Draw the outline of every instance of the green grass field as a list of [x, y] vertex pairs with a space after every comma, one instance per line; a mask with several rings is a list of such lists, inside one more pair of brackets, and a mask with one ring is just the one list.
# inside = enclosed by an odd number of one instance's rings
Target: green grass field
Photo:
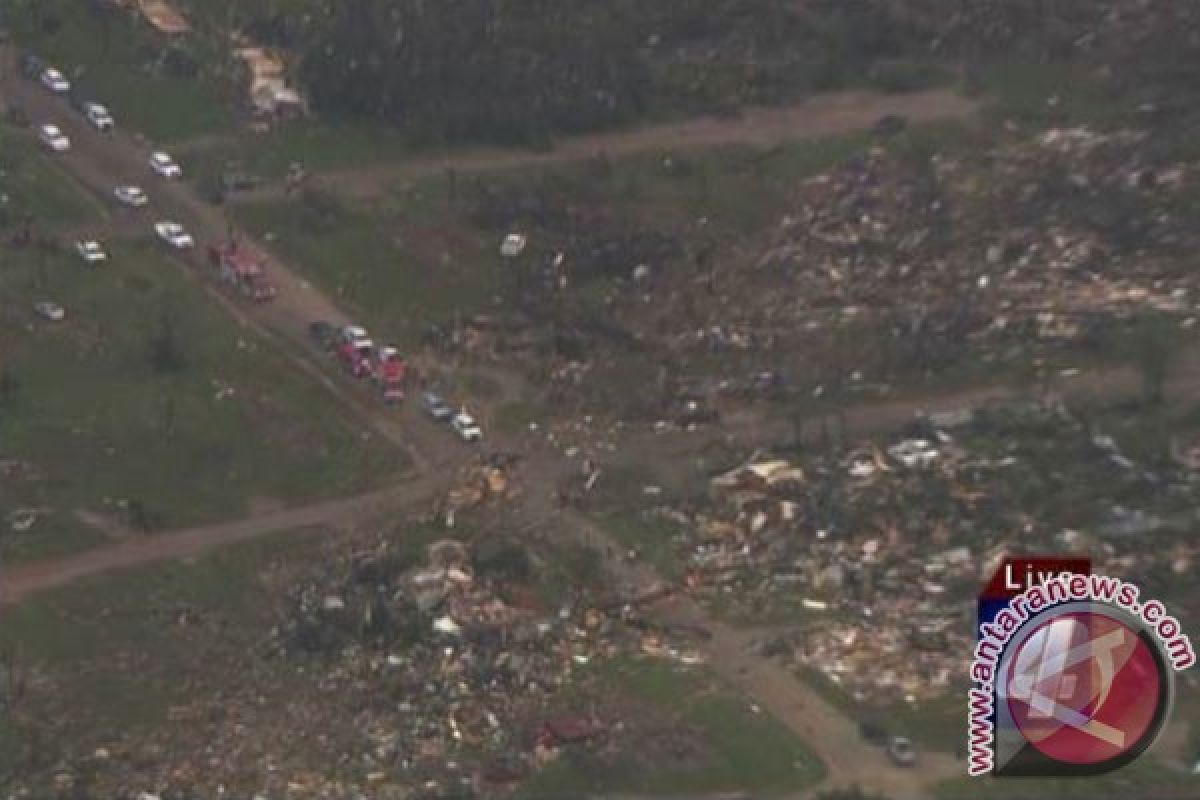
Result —
[[190, 34], [180, 43], [170, 43], [134, 15], [103, 3], [89, 3], [72, 0], [10, 0], [8, 16], [13, 38], [21, 47], [34, 52], [63, 71], [91, 98], [108, 106], [119, 125], [139, 131], [154, 141], [171, 142], [224, 131], [232, 124], [233, 116], [216, 72], [226, 67], [227, 58], [198, 34]]
[[1000, 61], [983, 65], [978, 76], [979, 89], [989, 98], [991, 115], [1028, 123], [1063, 124], [1101, 124], [1115, 120], [1121, 114], [1133, 110], [1122, 105], [1097, 75], [1078, 65], [1063, 62], [1033, 63], [1022, 61]]
[[[405, 466], [403, 455], [368, 434], [342, 413], [325, 391], [249, 330], [243, 330], [200, 293], [198, 286], [146, 241], [112, 244], [109, 265], [89, 270], [68, 250], [7, 251], [0, 275], [0, 318], [6, 329], [4, 355], [10, 382], [0, 401], [0, 457], [32, 463], [37, 476], [0, 481], [1, 506], [47, 508], [51, 513], [29, 533], [5, 535], [0, 542], [5, 559], [22, 559], [74, 549], [102, 540], [74, 517], [79, 510], [108, 513], [120, 499], [141, 502], [154, 528], [173, 528], [240, 516], [257, 507], [290, 505], [368, 488]], [[55, 324], [32, 314], [33, 302], [50, 299], [66, 308], [67, 320]], [[164, 325], [170, 326], [171, 354], [181, 364], [157, 364], [153, 351], [164, 336]]]
[[328, 123], [315, 120], [299, 120], [263, 133], [242, 133], [210, 146], [206, 142], [192, 149], [181, 149], [179, 155], [201, 164], [201, 171], [192, 173], [191, 178], [203, 186], [205, 180], [217, 176], [225, 164], [233, 164], [265, 180], [282, 180], [292, 162], [301, 162], [308, 170], [319, 171], [394, 163], [413, 156], [416, 150], [399, 132], [382, 126], [346, 123]]
[[375, 333], [408, 345], [416, 341], [424, 327], [459, 311], [468, 313], [485, 307], [495, 285], [498, 257], [476, 232], [452, 231], [453, 241], [448, 241], [429, 221], [370, 212], [326, 198], [318, 209], [301, 200], [275, 202], [235, 208], [239, 220], [257, 234], [269, 238], [274, 248], [302, 269], [313, 281], [359, 317]]
[[[247, 669], [248, 657], [271, 622], [271, 600], [259, 573], [288, 559], [294, 564], [316, 550], [315, 531], [292, 531], [227, 548], [188, 563], [174, 562], [105, 575], [42, 595], [3, 613], [0, 648], [22, 674], [38, 675], [44, 683], [0, 718], [0, 775], [1, 787], [7, 771], [14, 769], [35, 730], [46, 750], [39, 758], [52, 757], [61, 739], [71, 751], [81, 752], [129, 734], [169, 728], [169, 709], [208, 691], [229, 690], [259, 675], [263, 664]], [[287, 678], [283, 670], [271, 679], [278, 684]], [[190, 622], [182, 621], [184, 612], [194, 613]]]
[[65, 176], [53, 161], [42, 158], [32, 142], [5, 126], [0, 126], [0, 198], [0, 231], [7, 225], [16, 226], [28, 214], [37, 226], [51, 225], [57, 228], [70, 229], [94, 223], [106, 217], [109, 210], [93, 196], [82, 191]]
[[739, 790], [757, 798], [799, 791], [819, 781], [823, 769], [797, 738], [770, 716], [752, 711], [748, 703], [709, 677], [703, 670], [681, 670], [664, 661], [621, 660], [601, 667], [597, 686], [607, 699], [639, 706], [644, 714], [673, 730], [682, 739], [695, 737], [695, 746], [703, 753], [692, 766], [682, 767], [663, 762], [651, 763], [635, 742], [617, 740], [616, 763], [600, 764], [568, 752], [537, 775], [517, 796], [525, 800], [536, 800], [620, 793], [638, 793], [658, 795], [701, 794]]

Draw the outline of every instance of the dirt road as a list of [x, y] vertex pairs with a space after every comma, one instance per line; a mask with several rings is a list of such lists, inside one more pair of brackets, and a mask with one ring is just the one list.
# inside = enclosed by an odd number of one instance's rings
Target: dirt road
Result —
[[218, 547], [268, 535], [325, 525], [347, 526], [359, 521], [375, 519], [399, 507], [416, 508], [428, 506], [439, 493], [449, 487], [445, 476], [429, 475], [413, 481], [360, 495], [252, 517], [231, 522], [159, 534], [129, 538], [115, 544], [86, 551], [76, 555], [7, 568], [0, 576], [0, 609], [18, 603], [36, 593], [46, 591], [106, 572], [167, 560], [191, 558]]
[[[736, 145], [768, 147], [790, 141], [823, 138], [867, 129], [885, 115], [903, 116], [913, 124], [965, 118], [976, 110], [977, 104], [961, 95], [947, 90], [931, 90], [916, 93], [889, 95], [864, 92], [844, 92], [819, 95], [791, 106], [771, 108], [755, 107], [742, 110], [738, 116], [698, 118], [563, 139], [547, 151], [482, 148], [424, 155], [393, 163], [327, 171], [309, 177], [316, 185], [353, 197], [371, 197], [386, 192], [397, 183], [453, 169], [461, 173], [483, 172], [577, 161], [600, 156], [616, 158], [657, 151], [681, 151]], [[254, 201], [283, 195], [283, 186], [273, 185], [230, 196], [236, 201]]]

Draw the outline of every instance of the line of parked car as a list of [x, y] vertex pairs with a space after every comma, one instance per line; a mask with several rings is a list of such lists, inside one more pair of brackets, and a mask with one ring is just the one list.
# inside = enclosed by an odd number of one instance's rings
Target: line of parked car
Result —
[[[21, 68], [24, 75], [31, 80], [35, 80], [50, 92], [67, 98], [69, 103], [97, 132], [106, 133], [115, 129], [115, 119], [104, 105], [85, 98], [60, 70], [45, 63], [34, 54], [28, 53], [21, 57]], [[180, 223], [163, 219], [152, 226], [158, 239], [174, 249], [185, 250], [193, 248], [196, 243]], [[64, 153], [71, 149], [70, 139], [57, 124], [47, 123], [38, 127], [39, 139], [48, 150], [54, 153]], [[156, 151], [149, 156], [148, 165], [153, 173], [167, 180], [181, 179], [183, 174], [180, 165], [166, 152]], [[149, 206], [149, 196], [139, 185], [127, 184], [113, 188], [113, 196], [118, 204], [135, 209]], [[85, 263], [93, 266], [106, 262], [108, 258], [101, 243], [90, 238], [76, 242], [76, 250]]]
[[[404, 387], [409, 375], [407, 365], [397, 348], [390, 346], [377, 346], [365, 328], [351, 324], [339, 326], [327, 321], [314, 321], [309, 327], [310, 335], [319, 347], [334, 354], [347, 371], [357, 378], [371, 380], [380, 390], [386, 403], [399, 403], [404, 397]], [[421, 399], [423, 409], [435, 421], [446, 425], [461, 439], [468, 442], [479, 442], [483, 435], [480, 426], [465, 408], [457, 411], [436, 393], [424, 392]]]

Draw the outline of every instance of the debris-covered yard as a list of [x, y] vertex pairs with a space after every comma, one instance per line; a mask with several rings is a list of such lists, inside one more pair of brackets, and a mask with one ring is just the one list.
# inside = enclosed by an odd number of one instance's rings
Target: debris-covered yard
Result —
[[[17, 744], [0, 764], [20, 776], [13, 785], [38, 794], [85, 789], [97, 793], [194, 791], [286, 792], [294, 797], [397, 797], [502, 796], [524, 781], [531, 798], [587, 789], [753, 786], [774, 790], [805, 787], [820, 770], [801, 745], [762, 712], [709, 676], [688, 641], [650, 626], [636, 612], [587, 589], [564, 591], [539, 577], [560, 568], [553, 550], [530, 548], [469, 526], [459, 540], [419, 523], [391, 523], [383, 534], [361, 531], [336, 540], [326, 531], [294, 532], [176, 566], [130, 572], [34, 601], [11, 613], [0, 641], [9, 718], [0, 735]], [[79, 714], [58, 713], [92, 695], [98, 685], [106, 688], [103, 702], [87, 701]], [[313, 758], [337, 768], [312, 769]]]
[[[689, 425], [754, 414], [788, 420], [807, 409], [980, 383], [1051, 384], [1080, 367], [1118, 363], [1147, 364], [1146, 346], [1172, 351], [1193, 338], [1197, 288], [1188, 255], [1197, 243], [1189, 221], [1196, 197], [1195, 157], [1151, 117], [1133, 115], [1114, 128], [1040, 126], [985, 130], [978, 125], [917, 126], [895, 133], [796, 143], [765, 151], [734, 149], [698, 154], [676, 153], [516, 172], [428, 177], [398, 187], [382, 203], [310, 188], [289, 199], [242, 203], [235, 212], [373, 324], [405, 341], [424, 343], [429, 360], [519, 367], [541, 394], [530, 401], [553, 417], [600, 416], [632, 422]], [[504, 255], [509, 235], [522, 246]]]
[[[970, 633], [976, 594], [1004, 553], [1089, 553], [1097, 572], [1139, 580], [1147, 590], [1167, 598], [1183, 620], [1200, 618], [1200, 598], [1189, 579], [1198, 552], [1192, 537], [1200, 511], [1200, 479], [1195, 471], [1188, 420], [1127, 404], [1106, 410], [1074, 412], [1061, 405], [1024, 401], [938, 414], [914, 421], [907, 431], [840, 446], [814, 440], [801, 448], [748, 454], [733, 467], [710, 472], [707, 488], [676, 475], [674, 489], [651, 483], [665, 474], [643, 473], [642, 485], [630, 485], [617, 465], [630, 456], [600, 451], [593, 489], [580, 491], [572, 501], [603, 515], [624, 532], [630, 558], [659, 564], [717, 613], [762, 631], [761, 651], [842, 698], [838, 701], [865, 719], [882, 718], [913, 730], [936, 747], [959, 741], [960, 719], [953, 717], [954, 735], [928, 727], [926, 717], [945, 718], [946, 701], [962, 691], [973, 640]], [[621, 484], [618, 494], [601, 491], [610, 475]]]

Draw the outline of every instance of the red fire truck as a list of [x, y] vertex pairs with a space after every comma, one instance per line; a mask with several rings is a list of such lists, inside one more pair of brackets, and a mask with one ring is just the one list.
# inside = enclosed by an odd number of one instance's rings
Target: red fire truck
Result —
[[217, 271], [220, 280], [256, 302], [267, 302], [276, 296], [276, 288], [267, 280], [261, 265], [261, 259], [249, 249], [233, 241], [220, 245], [211, 245], [208, 250], [210, 263]]

